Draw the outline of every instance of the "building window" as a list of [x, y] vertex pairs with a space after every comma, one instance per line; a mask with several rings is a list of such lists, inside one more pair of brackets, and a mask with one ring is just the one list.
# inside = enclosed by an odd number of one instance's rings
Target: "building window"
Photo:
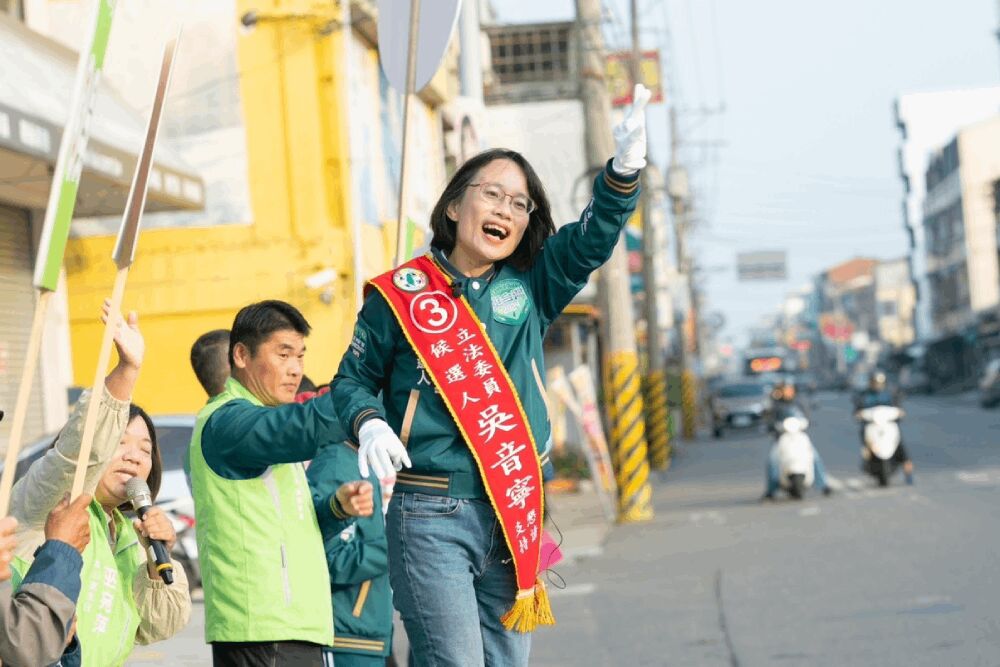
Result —
[[493, 68], [500, 84], [510, 84], [549, 81], [569, 78], [569, 49], [571, 24], [546, 24], [535, 26], [504, 26], [491, 29], [490, 36]]

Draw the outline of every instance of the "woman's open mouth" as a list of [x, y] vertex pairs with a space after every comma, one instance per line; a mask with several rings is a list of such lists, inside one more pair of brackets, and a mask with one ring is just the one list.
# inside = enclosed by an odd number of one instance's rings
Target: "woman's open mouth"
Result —
[[486, 223], [481, 227], [484, 234], [492, 238], [502, 241], [509, 237], [510, 231], [502, 226], [494, 223]]

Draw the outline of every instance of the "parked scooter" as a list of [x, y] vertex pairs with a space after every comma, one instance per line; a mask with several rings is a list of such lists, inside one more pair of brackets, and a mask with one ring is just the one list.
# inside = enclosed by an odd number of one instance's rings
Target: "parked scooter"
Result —
[[190, 590], [194, 590], [202, 586], [197, 544], [195, 530], [196, 521], [190, 509], [190, 503], [183, 499], [162, 504], [162, 508], [171, 522], [176, 534], [176, 540], [171, 553], [171, 558], [174, 562], [183, 566], [187, 575]]
[[863, 430], [864, 445], [861, 451], [864, 471], [874, 476], [881, 487], [887, 487], [891, 477], [898, 465], [893, 459], [901, 441], [901, 434], [898, 422], [904, 414], [903, 410], [897, 407], [888, 405], [878, 405], [856, 411], [857, 418], [864, 423]]
[[778, 457], [781, 487], [794, 499], [802, 499], [806, 490], [814, 484], [814, 451], [812, 443], [807, 433], [809, 422], [800, 409], [793, 409], [773, 425], [778, 435], [774, 446], [778, 451]]

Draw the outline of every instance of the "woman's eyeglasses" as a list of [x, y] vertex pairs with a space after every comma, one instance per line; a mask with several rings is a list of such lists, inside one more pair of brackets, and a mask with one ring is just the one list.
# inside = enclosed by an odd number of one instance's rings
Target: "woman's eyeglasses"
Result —
[[512, 210], [516, 215], [528, 216], [537, 208], [535, 203], [525, 194], [511, 195], [505, 192], [499, 184], [493, 183], [472, 183], [467, 187], [478, 187], [482, 198], [486, 201], [492, 204], [501, 204], [506, 198], [510, 197]]

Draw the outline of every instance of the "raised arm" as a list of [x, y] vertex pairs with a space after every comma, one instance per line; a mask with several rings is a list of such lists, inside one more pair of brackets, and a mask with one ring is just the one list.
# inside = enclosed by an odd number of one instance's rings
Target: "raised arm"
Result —
[[[81, 445], [85, 416], [90, 400], [99, 400], [96, 429], [84, 485], [84, 493], [93, 494], [106, 465], [116, 450], [128, 421], [129, 404], [144, 356], [144, 342], [138, 324], [138, 316], [132, 311], [127, 319], [119, 318], [113, 341], [118, 354], [118, 363], [106, 378], [103, 395], [96, 399], [84, 392], [51, 449], [31, 466], [25, 476], [13, 486], [10, 513], [20, 521], [18, 532], [19, 538], [18, 555], [29, 559], [43, 539], [42, 528], [49, 513], [71, 488]], [[106, 321], [108, 304], [106, 300], [101, 321]]]
[[591, 273], [602, 265], [610, 258], [622, 229], [635, 210], [639, 192], [639, 170], [645, 166], [646, 140], [644, 109], [650, 94], [640, 83], [635, 89], [633, 104], [622, 122], [614, 128], [616, 154], [595, 178], [592, 199], [577, 222], [566, 225], [547, 241], [529, 271], [529, 281], [546, 325], [556, 318], [577, 293], [584, 287]]

